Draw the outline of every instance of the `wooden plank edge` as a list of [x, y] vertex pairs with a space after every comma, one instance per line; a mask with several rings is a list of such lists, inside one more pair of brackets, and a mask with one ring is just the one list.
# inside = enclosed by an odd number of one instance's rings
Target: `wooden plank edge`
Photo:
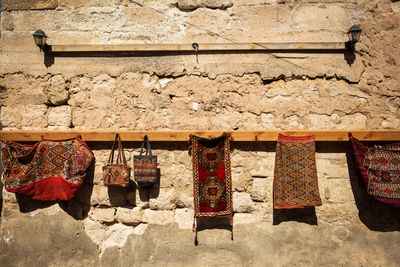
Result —
[[[199, 43], [199, 51], [216, 51], [220, 50], [224, 51], [247, 50], [341, 50], [346, 49], [345, 42], [291, 42], [287, 43]], [[95, 45], [50, 45], [50, 52], [56, 53], [73, 52], [130, 52], [139, 52], [144, 51], [148, 52], [167, 51], [195, 51], [191, 44], [99, 44]]]
[[169, 142], [178, 141], [188, 141], [190, 133], [201, 137], [210, 138], [217, 137], [226, 132], [231, 133], [234, 141], [276, 141], [279, 133], [292, 136], [303, 136], [315, 134], [316, 141], [348, 141], [348, 132], [352, 132], [353, 136], [362, 141], [400, 141], [400, 130], [309, 130], [270, 130], [240, 131], [211, 131], [207, 130], [185, 131], [140, 131], [122, 130], [118, 131], [110, 130], [93, 130], [71, 131], [30, 131], [18, 130], [14, 131], [0, 131], [0, 136], [6, 140], [15, 141], [39, 141], [43, 137], [49, 139], [64, 139], [73, 137], [80, 134], [85, 141], [110, 141], [114, 140], [115, 134], [119, 132], [123, 141], [142, 141], [144, 136], [147, 135], [151, 141], [165, 141]]

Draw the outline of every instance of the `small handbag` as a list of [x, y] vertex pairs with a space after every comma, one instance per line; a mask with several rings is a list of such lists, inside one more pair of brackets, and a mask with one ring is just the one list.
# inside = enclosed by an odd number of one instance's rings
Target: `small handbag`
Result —
[[[126, 187], [129, 185], [131, 168], [127, 164], [122, 145], [121, 139], [119, 134], [117, 133], [114, 141], [107, 165], [103, 166], [103, 170], [104, 186], [115, 186]], [[115, 164], [114, 161], [114, 152], [117, 143], [118, 147], [118, 155]]]
[[[157, 164], [157, 156], [153, 156], [152, 153], [148, 137], [149, 136], [145, 135], [142, 143], [141, 150], [139, 155], [134, 156], [134, 175], [135, 181], [139, 184], [146, 185], [150, 185], [156, 183], [158, 179]], [[143, 155], [143, 150], [146, 142], [147, 144], [147, 149], [146, 154]]]

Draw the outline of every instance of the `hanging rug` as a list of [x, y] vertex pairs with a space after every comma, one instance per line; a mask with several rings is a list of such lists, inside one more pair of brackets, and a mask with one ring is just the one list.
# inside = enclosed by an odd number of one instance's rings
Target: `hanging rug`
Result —
[[191, 135], [193, 168], [195, 218], [210, 217], [217, 217], [228, 216], [232, 217], [232, 185], [230, 159], [230, 144], [231, 134], [224, 133], [222, 136], [212, 139], [206, 139]]
[[279, 134], [276, 149], [276, 153], [274, 177], [273, 187], [274, 203], [274, 209], [285, 209], [300, 208], [312, 206], [320, 206], [322, 205], [319, 193], [315, 157], [315, 136], [305, 136], [301, 137], [293, 136], [287, 136]]

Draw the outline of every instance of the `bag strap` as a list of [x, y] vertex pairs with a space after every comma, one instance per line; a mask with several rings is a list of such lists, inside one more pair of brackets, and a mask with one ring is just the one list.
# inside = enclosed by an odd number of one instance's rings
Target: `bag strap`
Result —
[[145, 143], [146, 141], [147, 143], [147, 150], [145, 155], [148, 156], [146, 155], [152, 156], [152, 153], [149, 140], [147, 135], [145, 135], [143, 140], [140, 152], [140, 156], [142, 156]]
[[114, 160], [114, 153], [116, 142], [118, 139], [119, 135], [120, 134], [116, 133], [112, 148], [108, 161], [109, 164], [112, 164]]
[[122, 162], [122, 164], [127, 165], [126, 156], [125, 158], [124, 151], [122, 146], [122, 142], [119, 133], [118, 136], [118, 152], [117, 165], [120, 162]]

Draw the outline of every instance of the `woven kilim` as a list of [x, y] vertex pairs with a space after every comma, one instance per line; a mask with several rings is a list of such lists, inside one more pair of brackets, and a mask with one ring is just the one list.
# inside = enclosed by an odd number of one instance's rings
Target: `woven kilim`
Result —
[[231, 177], [230, 154], [230, 143], [231, 135], [226, 133], [219, 137], [212, 139], [206, 139], [191, 135], [193, 168], [194, 198], [195, 214], [195, 218], [229, 216], [232, 220], [232, 184]]
[[349, 140], [351, 142], [357, 165], [360, 171], [362, 177], [367, 187], [367, 193], [369, 194], [378, 200], [384, 203], [396, 206], [400, 206], [400, 143], [397, 143], [380, 146], [369, 147], [363, 144], [349, 133]]
[[318, 206], [322, 205], [319, 193], [315, 157], [315, 140], [314, 136], [296, 137], [279, 135], [276, 147], [276, 155], [273, 187], [274, 203], [274, 209], [282, 209], [301, 208], [311, 206]]
[[77, 137], [65, 140], [43, 140], [34, 145], [26, 145], [13, 142], [2, 141], [2, 162], [4, 173], [4, 185], [7, 191], [21, 194], [35, 199], [47, 201], [64, 200], [68, 200], [74, 196], [79, 190], [86, 175], [86, 171], [94, 157], [93, 153], [82, 139]]
[[[153, 155], [152, 156], [152, 152], [149, 140], [146, 134], [144, 137], [139, 155], [135, 155], [133, 160], [134, 164], [134, 172], [135, 180], [139, 185], [143, 186], [147, 185], [151, 185], [158, 182], [159, 178], [157, 164], [157, 156]], [[146, 153], [143, 153], [143, 149], [147, 146]]]

